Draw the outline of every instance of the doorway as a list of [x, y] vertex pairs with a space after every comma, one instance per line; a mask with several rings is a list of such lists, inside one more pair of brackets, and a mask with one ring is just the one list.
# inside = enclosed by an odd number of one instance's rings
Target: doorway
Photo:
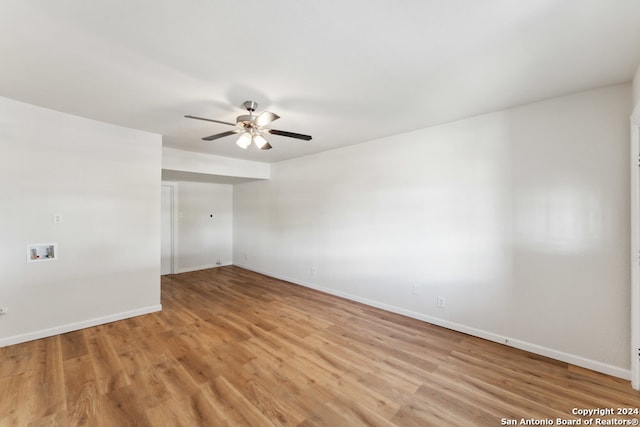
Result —
[[161, 275], [174, 274], [175, 270], [174, 266], [175, 260], [174, 252], [175, 230], [174, 223], [175, 189], [175, 185], [163, 183], [161, 187]]

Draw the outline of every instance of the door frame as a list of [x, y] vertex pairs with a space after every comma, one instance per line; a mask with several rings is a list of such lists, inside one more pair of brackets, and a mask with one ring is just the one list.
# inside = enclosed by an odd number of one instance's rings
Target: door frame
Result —
[[175, 274], [177, 271], [177, 257], [178, 225], [178, 184], [174, 182], [170, 182], [162, 181], [161, 186], [169, 188], [170, 192], [170, 231], [171, 249], [170, 274]]
[[631, 337], [631, 384], [634, 389], [640, 390], [640, 106], [635, 109], [630, 119], [631, 133], [631, 236]]

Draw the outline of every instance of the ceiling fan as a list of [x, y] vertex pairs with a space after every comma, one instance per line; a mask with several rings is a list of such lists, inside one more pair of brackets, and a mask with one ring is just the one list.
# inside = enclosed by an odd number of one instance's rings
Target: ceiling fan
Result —
[[253, 143], [259, 148], [263, 150], [271, 149], [272, 147], [261, 132], [267, 132], [271, 134], [309, 141], [313, 138], [309, 135], [273, 129], [267, 129], [264, 127], [281, 117], [273, 113], [265, 111], [257, 115], [253, 114], [259, 105], [253, 101], [245, 101], [242, 106], [250, 113], [236, 117], [236, 124], [228, 122], [189, 115], [185, 115], [186, 118], [208, 121], [237, 127], [236, 129], [216, 134], [202, 138], [203, 140], [210, 141], [236, 134], [241, 134], [237, 141], [237, 145], [244, 149]]

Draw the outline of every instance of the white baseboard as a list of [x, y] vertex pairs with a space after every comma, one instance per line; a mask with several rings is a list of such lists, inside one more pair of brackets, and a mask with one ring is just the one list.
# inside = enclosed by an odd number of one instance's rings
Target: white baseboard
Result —
[[350, 300], [422, 321], [456, 331], [540, 355], [602, 373], [627, 380], [631, 380], [631, 370], [622, 368], [535, 344], [475, 328], [391, 305], [343, 292], [294, 279], [288, 277], [259, 270], [243, 264], [234, 264], [239, 267], [272, 277]]
[[112, 322], [142, 315], [163, 310], [162, 306], [160, 304], [151, 306], [129, 311], [117, 313], [112, 315], [104, 316], [83, 321], [31, 332], [24, 334], [16, 335], [0, 339], [0, 347], [12, 345], [52, 336], [82, 329]]
[[182, 268], [177, 269], [176, 274], [184, 273], [214, 268], [232, 265], [232, 263], [224, 263], [220, 264], [213, 264], [194, 267]]

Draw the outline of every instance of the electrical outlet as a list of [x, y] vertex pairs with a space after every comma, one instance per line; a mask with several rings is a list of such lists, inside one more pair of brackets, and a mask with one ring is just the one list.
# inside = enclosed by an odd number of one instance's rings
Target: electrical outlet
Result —
[[315, 267], [313, 265], [310, 269], [310, 273], [311, 277], [316, 277], [316, 272], [317, 272]]
[[419, 284], [414, 284], [413, 287], [413, 294], [415, 295], [419, 295], [421, 292], [421, 285]]
[[8, 313], [8, 308], [6, 307], [0, 307], [0, 315], [2, 315]]
[[438, 296], [437, 299], [437, 307], [440, 308], [445, 308], [446, 306], [445, 298], [441, 296]]

